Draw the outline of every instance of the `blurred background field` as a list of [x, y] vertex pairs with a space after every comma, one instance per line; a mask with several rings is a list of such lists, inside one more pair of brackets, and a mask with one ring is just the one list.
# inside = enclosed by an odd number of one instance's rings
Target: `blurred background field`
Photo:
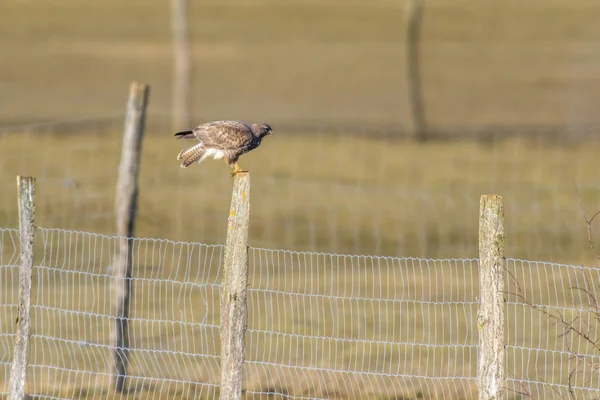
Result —
[[[252, 244], [274, 248], [428, 257], [474, 256], [478, 196], [485, 192], [497, 192], [507, 197], [510, 255], [582, 263], [588, 256], [585, 227], [577, 202], [576, 185], [589, 213], [600, 206], [598, 183], [598, 112], [600, 48], [596, 50], [600, 29], [594, 22], [600, 14], [600, 5], [592, 1], [537, 1], [449, 2], [434, 0], [425, 3], [421, 45], [422, 82], [427, 129], [446, 140], [420, 144], [405, 141], [411, 124], [406, 82], [406, 2], [356, 1], [346, 2], [263, 1], [191, 2], [189, 19], [193, 61], [193, 124], [221, 118], [270, 122], [276, 132], [258, 153], [245, 156], [243, 164], [254, 172]], [[135, 80], [152, 84], [142, 175], [139, 235], [215, 243], [224, 242], [224, 218], [229, 198], [229, 181], [224, 166], [208, 164], [182, 172], [174, 158], [184, 144], [173, 140], [170, 119], [172, 56], [169, 5], [167, 1], [83, 3], [63, 0], [47, 3], [4, 1], [0, 18], [0, 50], [10, 58], [0, 66], [0, 123], [5, 126], [0, 137], [2, 199], [1, 220], [14, 225], [14, 174], [33, 174], [40, 179], [40, 224], [111, 233], [113, 195], [128, 82]], [[196, 218], [189, 219], [191, 200]]]
[[[399, 131], [409, 122], [405, 61], [406, 1], [374, 0], [277, 1], [273, 0], [227, 1], [190, 1], [189, 26], [194, 59], [193, 108], [197, 120], [232, 118], [270, 121], [281, 132], [305, 124], [337, 128], [344, 127], [366, 131], [388, 128]], [[422, 76], [427, 120], [431, 128], [446, 132], [498, 127], [520, 128], [521, 132], [542, 127], [575, 127], [599, 122], [595, 107], [600, 95], [598, 77], [600, 28], [595, 22], [600, 14], [600, 5], [592, 0], [540, 0], [522, 1], [430, 0], [425, 3], [422, 33]], [[170, 10], [168, 1], [86, 2], [63, 0], [42, 3], [24, 0], [7, 0], [2, 3], [0, 49], [9, 59], [0, 66], [1, 86], [0, 120], [5, 124], [23, 124], [60, 118], [102, 115], [121, 110], [127, 86], [132, 79], [152, 84], [152, 108], [170, 111], [172, 64]]]
[[[268, 138], [258, 151], [244, 156], [241, 165], [252, 170], [252, 213], [250, 241], [252, 246], [324, 252], [424, 257], [476, 257], [479, 195], [490, 192], [503, 194], [507, 201], [507, 254], [515, 257], [577, 263], [591, 262], [594, 256], [587, 242], [586, 226], [578, 204], [577, 187], [590, 216], [598, 202], [598, 146], [580, 143], [563, 146], [512, 139], [490, 146], [469, 141], [420, 144], [407, 141], [385, 141], [364, 136], [290, 135], [280, 133]], [[16, 195], [14, 175], [31, 174], [39, 178], [38, 222], [40, 226], [57, 227], [110, 234], [114, 232], [114, 199], [116, 171], [120, 157], [121, 133], [106, 132], [98, 134], [13, 134], [0, 136], [0, 144], [6, 155], [0, 160], [3, 198], [0, 220], [4, 226], [16, 226]], [[182, 170], [175, 158], [182, 144], [168, 135], [150, 134], [144, 142], [140, 190], [140, 209], [137, 225], [138, 236], [218, 244], [224, 243], [231, 190], [230, 170], [220, 161]], [[31, 151], [22, 146], [30, 139]]]
[[[275, 131], [258, 150], [243, 157], [240, 165], [252, 171], [251, 247], [270, 249], [425, 258], [476, 258], [479, 195], [494, 192], [506, 197], [506, 256], [597, 267], [594, 254], [590, 250], [577, 192], [588, 217], [600, 209], [600, 113], [596, 110], [600, 100], [600, 3], [590, 0], [561, 0], [425, 1], [420, 47], [422, 89], [429, 142], [415, 142], [411, 137], [412, 122], [407, 91], [406, 1], [378, 0], [252, 0], [190, 1], [190, 30], [193, 61], [192, 125], [215, 119], [238, 119], [269, 122]], [[220, 161], [182, 170], [175, 158], [184, 144], [171, 137], [176, 130], [170, 123], [173, 51], [168, 1], [104, 2], [5, 0], [0, 5], [0, 132], [0, 227], [17, 227], [15, 175], [34, 175], [38, 178], [37, 221], [38, 226], [114, 234], [114, 193], [120, 153], [127, 88], [131, 80], [151, 84], [146, 141], [143, 145], [137, 236], [213, 244], [224, 244], [231, 189], [230, 171]], [[279, 330], [309, 335], [327, 327], [285, 320]], [[428, 396], [471, 397], [473, 386], [463, 381], [458, 389], [436, 388]], [[434, 345], [477, 344], [455, 325], [450, 338], [441, 336]], [[474, 374], [472, 362], [456, 367], [458, 355], [440, 352], [457, 377]], [[445, 375], [443, 369], [428, 370], [427, 357], [414, 357], [413, 374]], [[427, 336], [427, 326], [416, 325], [414, 336], [391, 336], [384, 340], [418, 342]], [[537, 318], [523, 343], [538, 343], [547, 330]], [[437, 287], [414, 284], [407, 286], [426, 297], [434, 295]], [[416, 306], [411, 321], [436, 321]], [[55, 391], [56, 397], [77, 398], [73, 387]], [[379, 340], [373, 325], [357, 338]], [[358, 307], [354, 319], [380, 316]], [[476, 291], [466, 298], [442, 297], [444, 301], [475, 301]], [[349, 357], [370, 353], [365, 345], [356, 347]], [[156, 313], [159, 306], [146, 304], [138, 313]], [[7, 269], [2, 287], [9, 287], [15, 276]], [[13, 302], [17, 293], [5, 290], [6, 304]], [[468, 282], [457, 282], [457, 294], [470, 287]], [[254, 329], [276, 329], [262, 320]], [[407, 388], [402, 391], [409, 399], [420, 391]], [[67, 281], [70, 290], [79, 293], [75, 280]], [[337, 332], [342, 338], [354, 339], [353, 332]], [[557, 303], [572, 305], [567, 293]], [[61, 334], [85, 340], [69, 329]], [[299, 282], [310, 282], [317, 277], [306, 274]], [[188, 390], [188, 398], [208, 396]], [[541, 357], [536, 365], [554, 365]], [[354, 269], [345, 278], [359, 279]], [[196, 301], [198, 294], [190, 292], [187, 300]], [[314, 365], [299, 356], [295, 362]], [[542, 280], [532, 293], [546, 287]], [[160, 398], [158, 385], [150, 391]], [[352, 307], [340, 299], [341, 309]], [[264, 383], [258, 372], [253, 381]], [[320, 367], [339, 368], [333, 362]], [[293, 387], [288, 396], [303, 390]]]

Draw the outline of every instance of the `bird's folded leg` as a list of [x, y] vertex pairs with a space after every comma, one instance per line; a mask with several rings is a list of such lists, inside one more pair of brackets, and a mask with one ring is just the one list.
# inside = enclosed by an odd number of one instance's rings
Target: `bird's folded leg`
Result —
[[234, 170], [231, 175], [233, 178], [236, 174], [240, 173], [247, 172], [249, 171], [241, 169], [237, 163], [238, 162], [234, 163]]

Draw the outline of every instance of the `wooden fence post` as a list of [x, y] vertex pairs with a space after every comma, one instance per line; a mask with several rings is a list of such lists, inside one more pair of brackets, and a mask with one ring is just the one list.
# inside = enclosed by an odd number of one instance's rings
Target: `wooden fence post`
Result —
[[9, 400], [24, 400], [25, 392], [26, 376], [30, 330], [30, 311], [32, 270], [34, 262], [35, 229], [34, 224], [35, 202], [35, 179], [31, 177], [22, 177], [17, 177], [18, 195], [19, 229], [21, 265], [19, 272], [19, 292], [17, 326], [13, 360], [10, 373], [9, 390]]
[[406, 35], [407, 41], [406, 63], [407, 73], [407, 82], [412, 121], [413, 134], [416, 139], [424, 142], [427, 138], [427, 128], [425, 120], [425, 114], [422, 94], [420, 72], [420, 52], [421, 24], [423, 12], [423, 4], [424, 0], [409, 0], [407, 11], [407, 31]]
[[245, 354], [245, 334], [247, 323], [247, 311], [246, 294], [248, 275], [248, 245], [250, 177], [248, 173], [240, 173], [235, 176], [228, 224], [221, 295], [221, 382], [220, 400], [237, 400], [242, 398], [242, 370]]
[[133, 82], [130, 87], [123, 141], [122, 154], [116, 191], [116, 231], [118, 236], [113, 263], [113, 280], [112, 284], [114, 313], [116, 318], [112, 334], [112, 343], [114, 347], [112, 358], [112, 371], [115, 375], [114, 381], [115, 389], [120, 392], [124, 392], [128, 360], [128, 350], [129, 342], [128, 325], [131, 290], [131, 281], [133, 265], [133, 248], [134, 224], [137, 211], [138, 181], [142, 141], [144, 130], [146, 109], [149, 95], [149, 86]]
[[172, 123], [174, 131], [178, 131], [189, 128], [190, 120], [191, 72], [192, 74], [191, 58], [189, 46], [189, 39], [187, 26], [188, 0], [171, 0], [172, 12], [172, 26], [174, 61], [173, 79], [172, 116]]
[[504, 398], [505, 384], [505, 354], [504, 331], [505, 326], [504, 307], [504, 287], [505, 269], [504, 246], [504, 201], [502, 197], [497, 195], [482, 195], [480, 201], [479, 242], [479, 280], [480, 302], [477, 317], [477, 321], [479, 336], [479, 350], [477, 378], [480, 400], [498, 400]]

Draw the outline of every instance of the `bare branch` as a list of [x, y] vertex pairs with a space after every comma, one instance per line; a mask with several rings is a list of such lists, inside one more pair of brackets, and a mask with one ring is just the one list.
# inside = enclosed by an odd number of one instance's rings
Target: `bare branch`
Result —
[[531, 394], [523, 384], [524, 383], [519, 382], [518, 384], [520, 390], [517, 390], [509, 388], [508, 390], [523, 397], [531, 399], [535, 399], [534, 398]]
[[[514, 292], [505, 292], [515, 296], [526, 305], [546, 316], [555, 325], [561, 326], [563, 331], [558, 337], [561, 337], [567, 350], [571, 355], [571, 359], [577, 360], [575, 367], [570, 371], [568, 379], [568, 393], [570, 399], [576, 399], [574, 380], [580, 374], [585, 373], [584, 365], [590, 366], [590, 371], [589, 376], [583, 376], [584, 381], [591, 381], [592, 374], [600, 372], [600, 364], [591, 362], [587, 356], [576, 351], [572, 347], [573, 338], [578, 337], [592, 346], [595, 350], [600, 352], [600, 343], [590, 334], [596, 331], [595, 327], [591, 326], [579, 314], [568, 320], [560, 311], [550, 312], [545, 307], [529, 302], [516, 277], [512, 272], [507, 270], [508, 276], [513, 280]], [[600, 309], [595, 295], [590, 289], [586, 288], [570, 287], [572, 291], [579, 291], [586, 294], [588, 299], [588, 306], [590, 310], [594, 315], [597, 322], [600, 322]], [[531, 398], [526, 389], [521, 389], [518, 394]]]
[[600, 211], [598, 211], [589, 219], [589, 223], [591, 224], [595, 218], [599, 215], [600, 215]]
[[585, 221], [587, 229], [587, 237], [588, 243], [593, 253], [595, 254], [596, 258], [600, 260], [600, 252], [598, 252], [594, 244], [593, 238], [592, 227], [592, 223], [597, 216], [600, 215], [600, 211], [596, 212], [590, 219], [585, 212], [580, 192], [576, 184], [574, 189], [576, 190], [579, 207], [582, 215]]
[[576, 399], [576, 398], [573, 387], [572, 381], [575, 375], [578, 371], [578, 367], [577, 366], [569, 373], [568, 386], [568, 392], [570, 396], [571, 399]]

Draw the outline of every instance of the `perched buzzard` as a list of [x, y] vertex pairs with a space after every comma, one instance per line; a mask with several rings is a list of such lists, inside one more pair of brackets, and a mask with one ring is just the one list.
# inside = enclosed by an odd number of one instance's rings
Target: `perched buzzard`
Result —
[[263, 138], [272, 132], [271, 126], [264, 124], [247, 124], [243, 122], [235, 121], [215, 121], [202, 124], [190, 131], [179, 132], [174, 135], [179, 139], [196, 139], [200, 142], [192, 147], [181, 151], [176, 159], [183, 161], [180, 167], [185, 168], [195, 162], [200, 163], [210, 156], [216, 159], [224, 158], [226, 163], [235, 167], [232, 176], [240, 172], [248, 172], [241, 169], [237, 163], [239, 157], [244, 154], [254, 149], [260, 145]]

